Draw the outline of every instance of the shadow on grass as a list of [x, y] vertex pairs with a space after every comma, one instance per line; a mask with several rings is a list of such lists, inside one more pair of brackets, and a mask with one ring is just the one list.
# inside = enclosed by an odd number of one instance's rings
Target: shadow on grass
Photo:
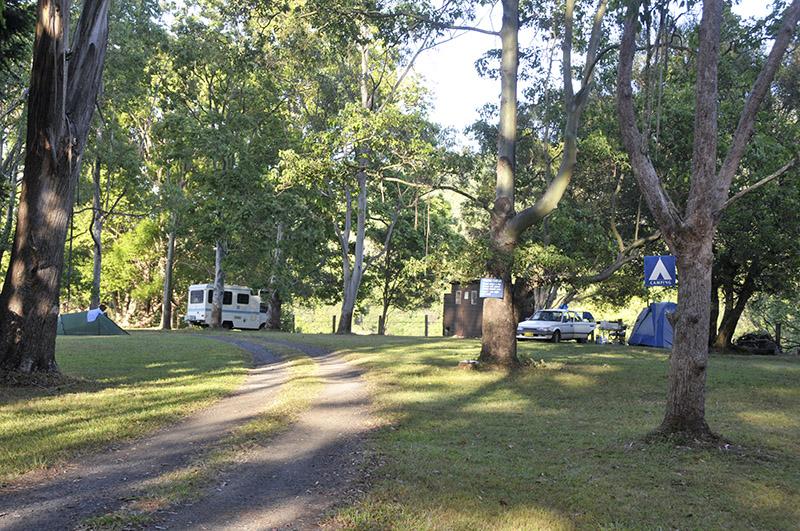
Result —
[[662, 351], [587, 345], [524, 345], [519, 351], [539, 364], [507, 376], [501, 373], [456, 370], [458, 360], [473, 357], [479, 348], [476, 341], [299, 336], [294, 340], [348, 351], [350, 360], [363, 368], [376, 393], [377, 411], [387, 425], [375, 435], [374, 449], [386, 457], [367, 499], [340, 512], [337, 522], [345, 527], [377, 525], [388, 512], [398, 519], [394, 527], [505, 528], [509, 529], [554, 527], [791, 528], [800, 518], [800, 360], [775, 359], [773, 365], [762, 358], [712, 357], [709, 371], [707, 405], [709, 423], [724, 436], [745, 446], [745, 451], [696, 450], [669, 443], [644, 444], [637, 442], [661, 421], [666, 391], [667, 355]]

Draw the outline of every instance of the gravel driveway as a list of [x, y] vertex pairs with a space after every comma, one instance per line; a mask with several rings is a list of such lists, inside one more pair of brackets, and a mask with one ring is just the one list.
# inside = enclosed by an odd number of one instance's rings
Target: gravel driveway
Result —
[[[321, 349], [277, 340], [316, 358], [324, 385], [316, 401], [297, 421], [266, 444], [248, 452], [213, 480], [213, 486], [196, 502], [158, 513], [150, 526], [154, 529], [259, 529], [283, 528], [300, 529], [316, 527], [321, 516], [352, 488], [361, 468], [363, 438], [371, 426], [368, 408], [368, 397], [359, 373], [340, 358]], [[241, 389], [214, 405], [152, 435], [96, 455], [87, 456], [56, 471], [45, 481], [22, 480], [0, 491], [0, 529], [17, 530], [46, 529], [75, 529], [88, 517], [112, 513], [141, 491], [144, 484], [168, 472], [181, 469], [236, 428], [254, 419], [269, 405], [288, 376], [285, 364], [269, 350], [269, 337], [239, 340], [227, 335], [214, 338], [234, 344], [253, 354], [254, 366]]]

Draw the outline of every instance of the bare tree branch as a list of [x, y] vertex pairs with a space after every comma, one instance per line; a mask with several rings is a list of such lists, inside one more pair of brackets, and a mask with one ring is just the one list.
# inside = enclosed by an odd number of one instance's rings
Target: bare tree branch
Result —
[[745, 195], [757, 189], [781, 176], [797, 164], [798, 160], [799, 159], [795, 158], [773, 173], [740, 191], [728, 199], [721, 207], [720, 212], [727, 208], [731, 204]]
[[432, 185], [407, 181], [403, 179], [394, 177], [384, 177], [382, 181], [399, 183], [412, 188], [427, 189], [422, 195], [426, 195], [438, 191], [445, 190], [454, 192], [469, 200], [484, 210], [489, 211], [491, 207], [483, 201], [478, 198], [454, 186], [448, 185]]
[[567, 280], [572, 284], [576, 285], [598, 283], [609, 279], [620, 269], [625, 265], [639, 257], [639, 253], [635, 252], [647, 245], [661, 238], [661, 232], [657, 231], [652, 234], [638, 239], [623, 248], [618, 254], [614, 262], [610, 264], [597, 273], [587, 276], [576, 276]]

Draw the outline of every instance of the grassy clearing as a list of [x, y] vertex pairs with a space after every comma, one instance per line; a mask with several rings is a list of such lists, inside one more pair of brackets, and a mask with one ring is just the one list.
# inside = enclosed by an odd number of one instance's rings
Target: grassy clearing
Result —
[[708, 382], [707, 413], [712, 428], [744, 447], [744, 451], [696, 450], [669, 444], [644, 445], [639, 441], [661, 420], [666, 386], [666, 354], [654, 350], [590, 345], [525, 343], [520, 352], [537, 363], [516, 375], [455, 370], [456, 361], [476, 356], [479, 344], [473, 340], [311, 336], [290, 338], [344, 350], [353, 362], [365, 368], [378, 412], [386, 425], [374, 438], [374, 449], [384, 462], [366, 499], [337, 513], [331, 524], [348, 528], [484, 529], [659, 528], [796, 528], [800, 519], [800, 359], [718, 356], [711, 359]]
[[75, 378], [69, 384], [55, 389], [0, 387], [0, 484], [29, 471], [48, 467], [63, 459], [122, 440], [140, 436], [198, 409], [227, 394], [240, 385], [246, 374], [247, 355], [238, 348], [211, 340], [176, 334], [136, 333], [130, 336], [98, 337], [58, 337], [57, 360], [64, 374]]
[[239, 428], [224, 440], [184, 468], [161, 475], [143, 486], [141, 493], [119, 510], [87, 519], [84, 523], [89, 529], [127, 529], [139, 527], [152, 522], [156, 513], [174, 505], [199, 498], [220, 472], [246, 459], [249, 451], [264, 444], [295, 421], [302, 412], [311, 406], [322, 387], [322, 381], [317, 375], [318, 366], [312, 359], [293, 349], [279, 345], [268, 344], [268, 348], [287, 360], [288, 380], [280, 389], [276, 398], [255, 420]]

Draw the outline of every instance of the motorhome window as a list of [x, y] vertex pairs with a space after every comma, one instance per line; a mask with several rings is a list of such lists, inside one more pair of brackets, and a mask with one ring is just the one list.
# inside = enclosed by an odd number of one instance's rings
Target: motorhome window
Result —
[[232, 292], [230, 291], [226, 291], [224, 292], [223, 301], [223, 305], [231, 305], [232, 303]]
[[202, 304], [203, 302], [203, 291], [201, 290], [191, 290], [190, 293], [190, 303], [193, 304]]
[[462, 292], [459, 290], [457, 290], [455, 296], [455, 304], [461, 304], [461, 300]]
[[249, 298], [250, 296], [248, 294], [238, 293], [236, 298], [237, 304], [249, 305]]
[[212, 304], [213, 302], [213, 290], [208, 290], [207, 302], [208, 304]]

